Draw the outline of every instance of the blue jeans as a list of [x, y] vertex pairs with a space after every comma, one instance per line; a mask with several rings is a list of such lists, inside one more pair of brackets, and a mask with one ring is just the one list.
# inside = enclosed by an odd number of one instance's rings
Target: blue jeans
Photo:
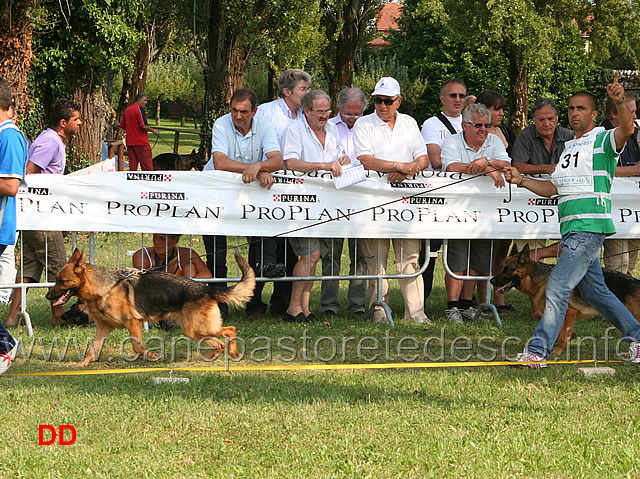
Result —
[[620, 301], [608, 288], [605, 283], [599, 258], [605, 235], [586, 232], [569, 232], [563, 236], [561, 241], [562, 251], [548, 281], [546, 291], [546, 303], [543, 315], [534, 332], [533, 338], [526, 350], [544, 358], [549, 356], [563, 323], [572, 289], [578, 287], [581, 294], [589, 303], [620, 331], [627, 340], [640, 340], [640, 324]]

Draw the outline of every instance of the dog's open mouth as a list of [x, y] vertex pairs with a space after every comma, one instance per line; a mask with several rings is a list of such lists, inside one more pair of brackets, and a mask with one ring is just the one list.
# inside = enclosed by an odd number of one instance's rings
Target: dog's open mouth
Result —
[[[74, 295], [75, 291], [74, 289], [67, 289], [56, 299], [53, 301], [52, 305], [55, 306], [63, 305]], [[55, 298], [47, 298], [52, 300]], [[50, 295], [48, 294], [47, 293], [47, 297]]]
[[510, 282], [495, 290], [495, 294], [499, 295], [503, 295], [507, 292], [514, 287], [514, 285], [513, 281], [510, 281]]

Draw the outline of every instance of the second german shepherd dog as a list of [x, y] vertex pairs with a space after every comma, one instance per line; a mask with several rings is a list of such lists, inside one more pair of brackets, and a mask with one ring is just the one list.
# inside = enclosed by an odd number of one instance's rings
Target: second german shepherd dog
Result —
[[[496, 294], [503, 294], [514, 287], [530, 297], [532, 305], [540, 311], [544, 311], [546, 285], [554, 265], [534, 261], [530, 259], [528, 244], [519, 253], [509, 256], [503, 264], [502, 270], [490, 280], [496, 288]], [[603, 267], [603, 273], [606, 285], [627, 308], [636, 319], [640, 320], [640, 281], [628, 275]], [[571, 294], [568, 307], [560, 333], [557, 340], [558, 344], [551, 354], [558, 355], [564, 351], [572, 337], [573, 328], [576, 320], [592, 317], [599, 314], [581, 295], [577, 287]]]
[[224, 350], [225, 344], [217, 336], [229, 338], [229, 355], [237, 358], [236, 343], [236, 327], [224, 325], [217, 302], [223, 302], [238, 306], [250, 299], [255, 287], [255, 273], [244, 258], [236, 253], [236, 260], [242, 271], [242, 281], [223, 291], [213, 291], [209, 286], [175, 274], [155, 271], [143, 271], [132, 268], [110, 271], [86, 262], [85, 253], [77, 249], [57, 276], [55, 285], [46, 296], [55, 305], [62, 305], [73, 296], [77, 296], [83, 300], [85, 310], [96, 324], [96, 335], [90, 348], [80, 365], [86, 366], [95, 359], [95, 355], [111, 331], [116, 328], [125, 328], [129, 331], [135, 352], [150, 360], [157, 360], [158, 356], [142, 347], [142, 321], [157, 322], [163, 319], [179, 321], [185, 335], [195, 341], [203, 341], [214, 349], [204, 358], [211, 359]]

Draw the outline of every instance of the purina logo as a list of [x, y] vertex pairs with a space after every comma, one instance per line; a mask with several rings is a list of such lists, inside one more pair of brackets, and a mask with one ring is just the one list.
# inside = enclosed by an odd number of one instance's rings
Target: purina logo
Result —
[[421, 189], [432, 188], [432, 184], [419, 183], [403, 182], [402, 183], [390, 182], [390, 186], [393, 188], [414, 188]]
[[318, 202], [317, 195], [312, 195], [290, 194], [273, 194], [273, 202], [280, 202], [303, 203], [314, 203]]
[[282, 177], [274, 176], [274, 183], [285, 184], [304, 184], [304, 179], [302, 178], [294, 178]]
[[138, 181], [142, 180], [144, 181], [167, 182], [172, 182], [172, 174], [157, 173], [137, 172], [128, 172], [125, 179], [130, 180]]
[[36, 188], [30, 187], [28, 188], [27, 189], [27, 193], [34, 195], [39, 195], [48, 196], [49, 194], [49, 188]]
[[556, 198], [529, 198], [528, 201], [528, 206], [557, 206], [558, 204], [558, 199]]
[[405, 196], [402, 200], [402, 204], [426, 205], [446, 205], [445, 198], [437, 197], [428, 197], [418, 196], [416, 197], [412, 197], [406, 198]]
[[185, 192], [141, 192], [141, 199], [146, 200], [186, 200]]

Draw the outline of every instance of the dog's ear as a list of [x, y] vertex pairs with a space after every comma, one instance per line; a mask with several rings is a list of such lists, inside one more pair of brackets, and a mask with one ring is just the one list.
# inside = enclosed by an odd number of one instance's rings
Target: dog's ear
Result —
[[529, 260], [529, 246], [530, 245], [526, 244], [525, 245], [519, 253], [518, 258], [521, 263], [525, 262]]
[[86, 263], [86, 256], [83, 250], [76, 248], [73, 253], [69, 260], [69, 263], [73, 263], [75, 267], [80, 267]]

